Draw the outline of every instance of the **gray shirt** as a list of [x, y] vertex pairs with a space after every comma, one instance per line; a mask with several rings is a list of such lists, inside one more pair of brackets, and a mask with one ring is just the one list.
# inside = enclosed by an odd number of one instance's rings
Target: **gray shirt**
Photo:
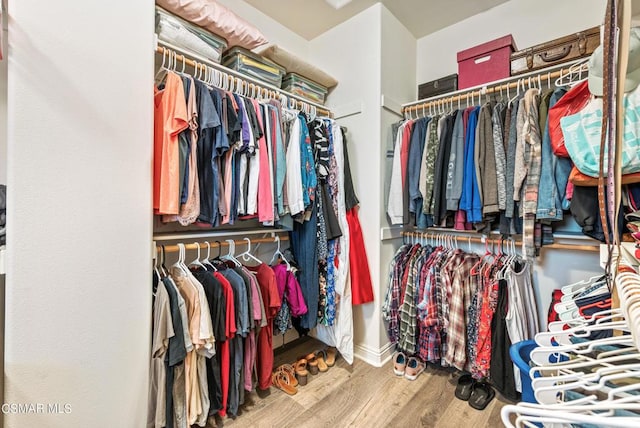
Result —
[[447, 210], [454, 211], [458, 210], [459, 206], [459, 202], [462, 191], [464, 168], [464, 141], [463, 114], [464, 110], [459, 110], [456, 116], [453, 130], [451, 150], [448, 165], [446, 189]]

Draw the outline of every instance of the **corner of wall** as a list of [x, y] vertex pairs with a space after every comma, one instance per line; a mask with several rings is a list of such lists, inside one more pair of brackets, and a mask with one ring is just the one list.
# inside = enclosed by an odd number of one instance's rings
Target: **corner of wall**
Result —
[[381, 367], [391, 360], [393, 353], [393, 345], [389, 342], [380, 347], [376, 348], [361, 343], [355, 345], [355, 357], [375, 367]]

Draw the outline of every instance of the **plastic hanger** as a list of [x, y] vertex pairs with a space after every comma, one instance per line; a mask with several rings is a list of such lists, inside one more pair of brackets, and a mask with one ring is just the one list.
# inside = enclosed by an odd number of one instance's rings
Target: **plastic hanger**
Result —
[[163, 81], [166, 74], [169, 70], [168, 69], [165, 65], [166, 59], [166, 57], [169, 51], [165, 48], [163, 48], [162, 55], [162, 62], [160, 67], [154, 78], [155, 81], [159, 83]]
[[[576, 378], [576, 380], [563, 383], [557, 383], [550, 386], [542, 386], [535, 389], [535, 396], [538, 402], [544, 404], [555, 403], [558, 392], [580, 389], [586, 391], [596, 391], [605, 389], [607, 387], [607, 383], [616, 380], [630, 378], [640, 378], [640, 371], [624, 371], [621, 373], [616, 373], [603, 376], [591, 381], [585, 375], [581, 378]], [[557, 380], [560, 382], [564, 380]]]
[[237, 254], [237, 258], [242, 258], [245, 262], [249, 260], [252, 260], [262, 265], [262, 261], [260, 260], [252, 254], [251, 253], [251, 241], [248, 237], [244, 237], [246, 238], [242, 238], [247, 242], [247, 247], [246, 251], [238, 255]]
[[208, 266], [214, 269], [214, 271], [217, 270], [214, 265], [210, 262], [210, 251], [211, 247], [210, 242], [206, 241], [204, 242], [207, 247], [207, 252], [205, 257], [200, 260], [200, 263], [204, 266]]
[[223, 260], [228, 260], [235, 264], [235, 265], [239, 267], [242, 266], [240, 262], [234, 257], [235, 251], [235, 241], [231, 239], [228, 239], [224, 241], [227, 242], [229, 247], [228, 254], [222, 257]]
[[582, 73], [588, 70], [588, 57], [586, 60], [572, 64], [569, 68], [566, 73], [562, 69], [560, 72], [560, 76], [556, 79], [555, 84], [556, 87], [570, 86], [583, 80], [582, 77]]
[[574, 290], [579, 288], [580, 289], [586, 288], [604, 276], [604, 274], [593, 276], [587, 279], [583, 280], [567, 285], [563, 286], [561, 289], [564, 294], [569, 294]]
[[[277, 246], [275, 251], [269, 264], [270, 265], [274, 265], [275, 261], [276, 263], [277, 258], [279, 258], [286, 264], [287, 268], [287, 270], [291, 270], [291, 266], [289, 262], [281, 251], [280, 242], [280, 238], [277, 234], [274, 238], [275, 241]], [[414, 237], [410, 236], [410, 240]]]
[[511, 106], [515, 100], [519, 98], [520, 94], [520, 85], [521, 79], [518, 79], [516, 83], [516, 87], [517, 91], [515, 96], [514, 97], [509, 99], [508, 105]]
[[190, 267], [191, 265], [200, 267], [204, 269], [206, 269], [206, 267], [201, 263], [200, 258], [200, 244], [198, 243], [196, 243], [197, 255], [195, 259], [191, 262], [189, 263]]
[[184, 245], [183, 243], [179, 243], [177, 244], [179, 249], [178, 254], [178, 259], [174, 264], [172, 267], [172, 270], [179, 270], [183, 275], [187, 275], [187, 273], [184, 265], [183, 264], [183, 259]]
[[160, 271], [163, 276], [165, 277], [169, 275], [169, 271], [165, 265], [165, 249], [164, 245], [160, 245], [161, 252], [160, 267]]
[[485, 251], [484, 255], [480, 257], [480, 258], [472, 268], [470, 272], [472, 276], [473, 275], [477, 275], [481, 273], [478, 269], [486, 258], [492, 254], [489, 250], [488, 243], [488, 239], [486, 235], [483, 235], [484, 242], [485, 246]]
[[[637, 412], [640, 408], [640, 404], [632, 403], [613, 403], [607, 402], [603, 404], [587, 404], [575, 406], [565, 406], [565, 407], [534, 404], [521, 402], [516, 405], [506, 405], [501, 410], [501, 419], [506, 428], [513, 428], [525, 426], [530, 427], [538, 427], [542, 425], [552, 428], [569, 426], [573, 423], [578, 424], [588, 424], [598, 426], [605, 426], [613, 428], [637, 428], [640, 424], [640, 418], [632, 417], [622, 417], [601, 416], [593, 412], [616, 410], [625, 410]], [[512, 424], [515, 418], [516, 425]]]

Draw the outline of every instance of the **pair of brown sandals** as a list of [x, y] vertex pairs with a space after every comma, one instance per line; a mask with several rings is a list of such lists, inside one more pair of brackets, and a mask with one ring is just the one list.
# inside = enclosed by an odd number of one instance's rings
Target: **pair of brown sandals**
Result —
[[305, 356], [298, 358], [294, 365], [296, 377], [301, 386], [305, 386], [308, 381], [308, 374], [316, 375], [320, 372], [326, 372], [331, 367], [335, 365], [337, 354], [336, 348], [330, 347], [329, 348], [313, 352]]
[[306, 386], [309, 374], [315, 375], [321, 372], [325, 372], [331, 367], [335, 365], [337, 354], [336, 348], [328, 348], [298, 358], [294, 364], [284, 364], [275, 369], [272, 375], [272, 381], [273, 385], [289, 395], [295, 395], [298, 391], [298, 386]]

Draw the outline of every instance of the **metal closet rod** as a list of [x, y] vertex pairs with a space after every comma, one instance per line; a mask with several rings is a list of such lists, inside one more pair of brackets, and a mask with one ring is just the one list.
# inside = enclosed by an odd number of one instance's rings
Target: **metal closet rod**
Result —
[[507, 78], [476, 87], [456, 91], [448, 95], [442, 95], [428, 98], [403, 105], [403, 113], [405, 114], [431, 107], [441, 106], [445, 107], [455, 102], [460, 101], [467, 100], [471, 97], [475, 98], [497, 93], [498, 92], [516, 88], [524, 82], [537, 83], [550, 81], [579, 70], [571, 68], [582, 61], [576, 61], [568, 68], [566, 63], [562, 68], [551, 71], [548, 69]]
[[[409, 231], [407, 232], [402, 232], [402, 236], [416, 238], [426, 237], [424, 238], [443, 236], [452, 236], [456, 238], [460, 237], [462, 242], [484, 243], [482, 237], [474, 237], [457, 234], [452, 234], [436, 232], [417, 232]], [[545, 249], [556, 249], [580, 251], [595, 252], [600, 252], [600, 248], [599, 244], [587, 245], [579, 244], [553, 243], [555, 244], [545, 245], [540, 248]], [[492, 241], [499, 242], [503, 239], [498, 236], [494, 237], [490, 236], [486, 236], [486, 241]], [[513, 239], [517, 245], [522, 243], [521, 239]]]
[[313, 106], [320, 115], [329, 117], [333, 117], [332, 112], [321, 105], [305, 99], [276, 87], [241, 74], [221, 65], [202, 58], [192, 59], [186, 56], [186, 53], [178, 53], [178, 49], [172, 46], [170, 47], [157, 45], [156, 52], [160, 54], [169, 54], [172, 61], [176, 61], [176, 66], [181, 65], [177, 62], [191, 66], [195, 71], [204, 67], [210, 67], [219, 71], [234, 80], [239, 79], [251, 90], [258, 90], [260, 94], [267, 94], [274, 93], [278, 95], [282, 94], [288, 98], [293, 99], [296, 103], [296, 108], [303, 110], [303, 106]]
[[[164, 253], [179, 252], [179, 245], [156, 245], [156, 250], [158, 251], [164, 246]], [[199, 248], [201, 249], [207, 249], [207, 246], [205, 242], [196, 242], [184, 245], [186, 250], [195, 250]], [[271, 237], [267, 238], [250, 239], [250, 244], [271, 243], [277, 242], [276, 237]], [[210, 243], [210, 248], [223, 247], [229, 246], [229, 242], [217, 240], [213, 241], [206, 241]], [[233, 241], [236, 246], [246, 245], [248, 241], [244, 240], [235, 240]], [[288, 236], [284, 236], [279, 238], [280, 241], [287, 241], [289, 240]]]

